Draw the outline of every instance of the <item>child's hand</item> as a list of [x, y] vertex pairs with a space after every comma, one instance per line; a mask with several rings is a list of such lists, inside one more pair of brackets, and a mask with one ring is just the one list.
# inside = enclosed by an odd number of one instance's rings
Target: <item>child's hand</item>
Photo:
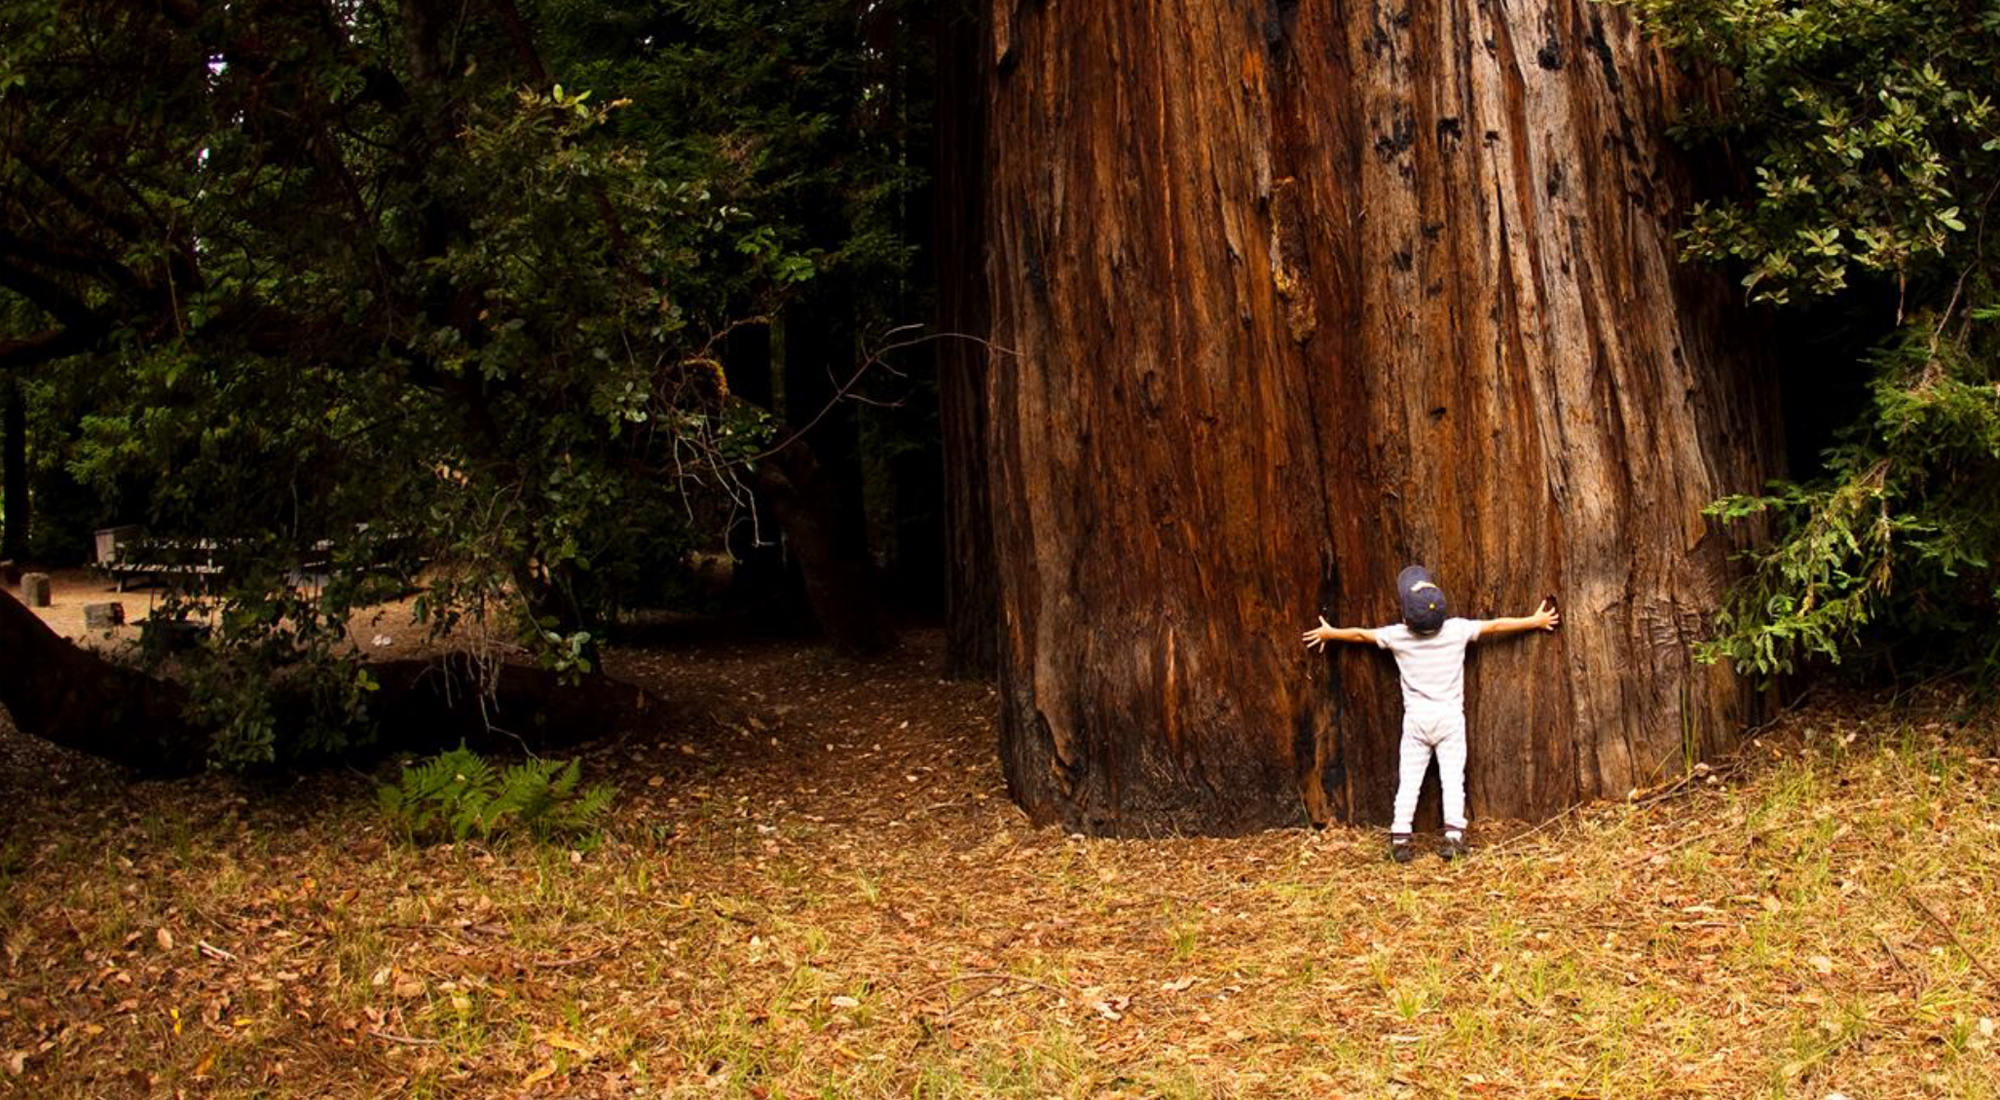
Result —
[[1333, 638], [1335, 631], [1327, 622], [1322, 615], [1318, 617], [1319, 626], [1304, 632], [1302, 639], [1307, 647], [1316, 651], [1322, 650], [1325, 642]]
[[1561, 617], [1553, 598], [1545, 598], [1541, 603], [1537, 611], [1531, 618], [1533, 628], [1552, 632], [1560, 625]]

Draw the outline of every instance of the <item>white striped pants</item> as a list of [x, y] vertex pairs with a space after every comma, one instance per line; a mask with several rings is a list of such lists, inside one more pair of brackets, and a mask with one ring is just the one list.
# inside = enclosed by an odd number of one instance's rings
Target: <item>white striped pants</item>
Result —
[[1442, 815], [1446, 829], [1462, 832], [1466, 825], [1464, 775], [1467, 752], [1465, 721], [1463, 711], [1430, 713], [1410, 713], [1405, 715], [1400, 750], [1400, 777], [1395, 799], [1392, 833], [1407, 834], [1411, 832], [1421, 784], [1433, 754], [1437, 758], [1442, 800]]

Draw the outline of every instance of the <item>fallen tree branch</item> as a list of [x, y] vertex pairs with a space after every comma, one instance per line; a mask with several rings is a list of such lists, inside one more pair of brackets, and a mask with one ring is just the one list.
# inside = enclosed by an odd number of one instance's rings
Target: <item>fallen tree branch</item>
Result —
[[235, 963], [240, 963], [239, 957], [228, 951], [210, 944], [205, 939], [197, 942], [197, 947], [201, 954], [217, 960]]
[[[0, 701], [23, 733], [155, 775], [188, 775], [208, 765], [212, 730], [190, 719], [186, 687], [113, 662], [58, 634], [10, 593], [0, 594]], [[478, 749], [498, 731], [498, 719], [534, 716], [538, 729], [536, 748], [563, 744], [630, 727], [649, 702], [644, 692], [596, 674], [574, 685], [547, 669], [505, 663], [486, 675], [466, 653], [452, 653], [439, 659], [382, 661], [365, 665], [378, 686], [368, 699], [368, 710], [384, 735], [381, 742], [404, 752], [446, 747], [462, 741]], [[312, 703], [302, 692], [286, 692], [280, 684], [274, 704], [281, 723], [290, 722]]]
[[0, 705], [4, 705], [22, 733], [156, 774], [187, 774], [201, 769], [207, 761], [209, 737], [186, 720], [186, 692], [177, 685], [112, 663], [60, 636], [12, 595], [0, 592], [0, 652], [9, 655], [0, 664]]
[[604, 945], [590, 952], [567, 958], [551, 960], [531, 960], [531, 964], [539, 968], [554, 969], [576, 965], [596, 959], [612, 952], [618, 945]]
[[1902, 974], [1909, 984], [1909, 992], [1912, 1000], [1919, 1000], [1926, 986], [1914, 971], [1907, 965], [1894, 945], [1879, 931], [1874, 931], [1875, 937], [1886, 953], [1889, 959]]
[[1520, 833], [1485, 847], [1484, 852], [1489, 855], [1497, 853], [1518, 845], [1530, 838], [1549, 830], [1569, 819], [1590, 803], [1576, 803], [1550, 818]]

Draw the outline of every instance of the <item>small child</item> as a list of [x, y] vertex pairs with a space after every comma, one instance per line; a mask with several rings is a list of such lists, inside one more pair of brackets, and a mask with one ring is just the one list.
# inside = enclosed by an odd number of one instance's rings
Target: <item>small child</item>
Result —
[[1464, 768], [1467, 752], [1463, 697], [1463, 674], [1465, 647], [1474, 641], [1537, 630], [1554, 631], [1561, 621], [1553, 597], [1546, 598], [1532, 616], [1483, 620], [1447, 617], [1445, 595], [1425, 568], [1416, 564], [1403, 569], [1397, 581], [1404, 622], [1376, 629], [1332, 627], [1320, 616], [1319, 626], [1304, 632], [1303, 642], [1318, 651], [1326, 641], [1372, 643], [1390, 651], [1397, 661], [1405, 710], [1400, 751], [1400, 770], [1391, 835], [1391, 858], [1406, 863], [1414, 856], [1411, 833], [1419, 789], [1433, 752], [1438, 760], [1445, 834], [1438, 854], [1448, 862], [1465, 853]]

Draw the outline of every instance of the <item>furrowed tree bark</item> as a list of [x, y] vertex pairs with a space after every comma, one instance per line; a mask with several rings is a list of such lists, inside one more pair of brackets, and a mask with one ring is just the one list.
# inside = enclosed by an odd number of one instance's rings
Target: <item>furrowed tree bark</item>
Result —
[[1527, 614], [1547, 592], [1563, 600], [1564, 631], [1474, 645], [1467, 670], [1473, 815], [1540, 818], [1583, 799], [1621, 795], [1729, 744], [1760, 704], [1750, 686], [1688, 654], [1732, 571], [1732, 540], [1700, 515], [1706, 501], [1760, 486], [1779, 461], [1770, 388], [1731, 330], [1727, 287], [1675, 264], [1671, 227], [1689, 198], [1688, 173], [1664, 135], [1674, 104], [1694, 92], [1619, 10], [1579, 0], [1422, 0], [1399, 6], [1162, 0], [1154, 5], [1048, 5], [995, 0], [991, 17], [989, 240], [995, 362], [988, 386], [994, 527], [1003, 592], [1002, 757], [1012, 793], [1034, 818], [1096, 833], [1230, 832], [1303, 821], [1387, 821], [1402, 711], [1391, 660], [1359, 646], [1315, 657], [1298, 640], [1318, 612], [1341, 626], [1395, 622], [1394, 574], [1412, 560], [1431, 565], [1462, 615]]
[[934, 176], [936, 194], [944, 198], [933, 205], [932, 247], [936, 256], [938, 391], [945, 506], [946, 576], [946, 665], [952, 675], [991, 679], [997, 670], [999, 596], [988, 491], [986, 380], [989, 367], [985, 336], [990, 330], [990, 295], [985, 273], [986, 85], [986, 42], [978, 21], [963, 14], [941, 18], [935, 32]]

